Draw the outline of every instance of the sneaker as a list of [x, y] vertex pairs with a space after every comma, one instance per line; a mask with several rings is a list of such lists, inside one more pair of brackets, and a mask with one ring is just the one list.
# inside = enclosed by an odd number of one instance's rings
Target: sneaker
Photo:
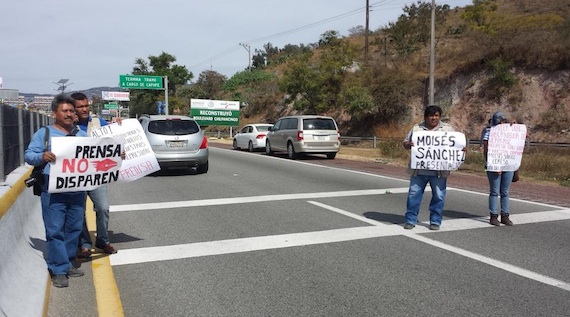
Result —
[[53, 275], [52, 278], [52, 282], [55, 287], [62, 288], [67, 287], [69, 286], [68, 279], [66, 275], [60, 274], [62, 275]]
[[430, 224], [429, 226], [429, 230], [435, 230], [433, 231], [438, 230], [440, 229], [440, 226], [435, 224]]
[[70, 277], [80, 277], [85, 275], [84, 271], [80, 269], [73, 266], [67, 271], [67, 276]]
[[413, 224], [407, 223], [404, 225], [404, 229], [410, 230], [408, 229], [412, 229], [416, 226]]
[[509, 215], [507, 214], [502, 214], [501, 217], [500, 223], [501, 223], [507, 226], [513, 226], [513, 222], [509, 219]]
[[104, 251], [104, 253], [110, 254], [114, 254], [118, 252], [118, 250], [113, 247], [110, 243], [108, 243], [104, 245], [100, 244], [96, 244], [96, 247]]

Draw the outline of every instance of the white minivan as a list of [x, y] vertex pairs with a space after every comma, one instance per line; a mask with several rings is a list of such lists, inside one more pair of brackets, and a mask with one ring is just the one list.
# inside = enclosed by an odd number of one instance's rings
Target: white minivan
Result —
[[332, 117], [315, 115], [298, 115], [279, 118], [273, 126], [269, 128], [269, 132], [266, 137], [266, 143], [265, 150], [267, 154], [272, 154], [275, 152], [287, 152], [287, 156], [292, 159], [297, 158], [299, 154], [325, 154], [327, 158], [334, 159], [340, 148], [340, 135], [337, 124]]

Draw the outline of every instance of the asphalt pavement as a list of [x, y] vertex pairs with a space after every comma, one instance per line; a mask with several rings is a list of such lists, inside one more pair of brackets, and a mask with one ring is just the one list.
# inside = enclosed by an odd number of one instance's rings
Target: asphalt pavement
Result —
[[[441, 231], [427, 230], [429, 190], [425, 193], [418, 226], [411, 231], [402, 228], [408, 182], [403, 169], [382, 164], [313, 157], [294, 161], [262, 154], [228, 150], [212, 145], [209, 173], [170, 171], [134, 182], [110, 187], [111, 204], [110, 239], [120, 252], [112, 256], [100, 255], [94, 261], [82, 263], [87, 276], [71, 279], [69, 289], [51, 289], [49, 316], [398, 316], [570, 316], [570, 269], [566, 264], [570, 251], [565, 242], [569, 239], [570, 211], [564, 203], [568, 194], [565, 189], [545, 191], [541, 201], [519, 193], [512, 201], [514, 227], [495, 227], [488, 225], [484, 179], [458, 173], [451, 175]], [[535, 191], [545, 185], [529, 184]], [[555, 192], [566, 195], [552, 200]], [[516, 186], [527, 186], [522, 180]]]

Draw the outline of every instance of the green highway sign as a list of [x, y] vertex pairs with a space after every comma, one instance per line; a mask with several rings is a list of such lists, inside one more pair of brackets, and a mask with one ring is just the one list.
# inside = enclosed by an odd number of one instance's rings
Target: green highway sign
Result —
[[118, 109], [118, 104], [116, 103], [109, 103], [104, 105], [104, 109]]
[[164, 89], [163, 82], [163, 77], [161, 76], [132, 75], [120, 75], [120, 88], [127, 89], [151, 89], [160, 90]]

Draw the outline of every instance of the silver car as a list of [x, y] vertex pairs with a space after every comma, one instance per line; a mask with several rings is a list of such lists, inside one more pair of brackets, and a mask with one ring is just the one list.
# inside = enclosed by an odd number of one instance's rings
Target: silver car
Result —
[[326, 154], [327, 158], [334, 159], [340, 148], [340, 135], [337, 124], [332, 117], [313, 115], [300, 115], [280, 118], [270, 130], [267, 137], [265, 150], [267, 154], [272, 154], [275, 152], [287, 152], [287, 156], [292, 159], [297, 158], [299, 154], [311, 153], [312, 154]]
[[265, 149], [266, 140], [266, 136], [269, 130], [269, 128], [273, 126], [272, 124], [250, 124], [245, 126], [236, 133], [234, 137], [233, 144], [233, 148], [237, 150], [247, 148], [250, 153], [257, 149]]
[[161, 169], [176, 168], [196, 168], [199, 173], [207, 173], [209, 166], [209, 157], [208, 142], [207, 138], [196, 121], [192, 117], [177, 115], [143, 115], [138, 119], [154, 152]]

